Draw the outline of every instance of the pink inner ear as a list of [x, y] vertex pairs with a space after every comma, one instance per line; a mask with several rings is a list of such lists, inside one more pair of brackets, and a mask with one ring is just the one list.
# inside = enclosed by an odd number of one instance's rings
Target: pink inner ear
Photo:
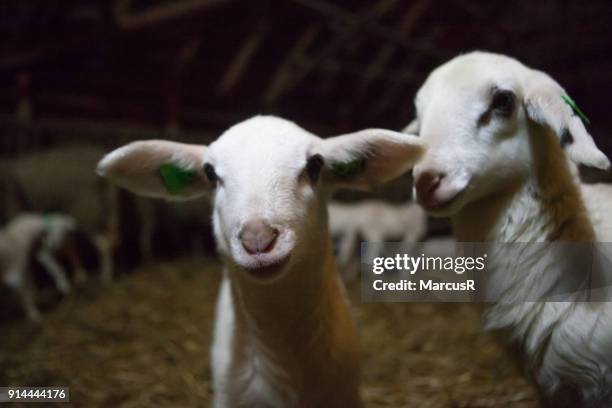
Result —
[[570, 119], [570, 124], [567, 132], [572, 135], [573, 142], [566, 145], [565, 149], [570, 158], [574, 161], [585, 165], [598, 168], [604, 170], [608, 170], [610, 167], [610, 162], [603, 152], [600, 151], [595, 144], [592, 138], [586, 130], [580, 118], [575, 116]]
[[381, 143], [376, 145], [375, 155], [377, 159], [371, 160], [373, 169], [377, 172], [376, 176], [382, 179], [388, 180], [397, 177], [411, 169], [414, 165], [421, 158], [425, 151], [423, 142], [414, 136], [405, 134], [406, 140], [400, 142], [394, 140]]
[[[201, 176], [201, 164], [206, 147], [173, 142], [152, 140], [135, 142], [118, 149], [106, 156], [99, 164], [98, 173], [120, 186], [134, 192], [146, 196], [183, 199], [203, 194], [207, 188], [206, 181]], [[159, 170], [165, 165], [173, 166], [180, 171], [172, 171], [164, 177]]]
[[361, 134], [358, 140], [352, 141], [347, 138], [346, 142], [352, 142], [354, 149], [359, 151], [360, 159], [353, 159], [336, 166], [334, 173], [339, 177], [338, 182], [352, 187], [371, 185], [387, 181], [401, 175], [412, 168], [422, 155], [424, 151], [424, 142], [412, 135], [389, 132], [391, 134]]
[[[598, 149], [585, 127], [580, 117], [574, 114], [571, 107], [566, 104], [557, 92], [557, 85], [551, 90], [544, 88], [529, 93], [526, 97], [526, 109], [530, 119], [554, 132], [570, 158], [577, 163], [606, 170], [610, 167], [610, 163], [606, 156]], [[568, 135], [571, 135], [571, 140]]]
[[100, 165], [103, 174], [124, 175], [150, 173], [157, 173], [161, 165], [171, 163], [175, 163], [185, 168], [194, 170], [198, 169], [206, 148], [205, 146], [191, 145], [167, 141], [157, 140], [152, 141], [145, 141], [135, 142], [118, 149], [111, 153], [103, 159]]

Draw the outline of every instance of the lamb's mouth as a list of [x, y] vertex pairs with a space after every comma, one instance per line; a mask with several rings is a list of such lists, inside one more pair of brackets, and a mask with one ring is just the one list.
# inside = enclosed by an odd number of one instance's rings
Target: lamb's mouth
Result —
[[271, 263], [263, 263], [256, 265], [249, 266], [244, 268], [248, 274], [258, 279], [262, 279], [269, 278], [276, 276], [283, 268], [287, 264], [289, 260], [290, 256], [287, 256]]

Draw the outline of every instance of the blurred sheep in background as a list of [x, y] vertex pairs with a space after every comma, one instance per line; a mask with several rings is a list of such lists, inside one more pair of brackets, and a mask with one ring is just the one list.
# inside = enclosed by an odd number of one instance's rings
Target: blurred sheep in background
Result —
[[423, 209], [417, 204], [413, 202], [397, 204], [374, 199], [351, 203], [333, 202], [329, 204], [329, 213], [330, 231], [333, 237], [338, 238], [338, 264], [346, 280], [352, 280], [356, 275], [354, 265], [350, 265], [359, 257], [358, 244], [362, 240], [368, 243], [369, 254], [364, 254], [364, 259], [371, 259], [376, 256], [380, 246], [383, 242], [396, 240], [404, 244], [411, 244], [424, 239], [427, 234], [427, 217]]
[[[2, 185], [13, 191], [11, 202], [3, 206], [10, 212], [3, 217], [9, 220], [15, 211], [28, 211], [40, 213], [55, 212], [63, 212], [72, 216], [78, 221], [79, 228], [96, 248], [99, 257], [101, 280], [107, 283], [113, 279], [113, 252], [118, 242], [119, 226], [119, 208], [117, 191], [97, 176], [94, 171], [96, 163], [103, 155], [103, 150], [93, 146], [66, 146], [18, 156], [11, 159], [5, 159], [2, 166], [8, 170], [2, 174]], [[75, 256], [73, 260], [76, 264], [77, 269], [81, 269], [79, 258]]]
[[31, 272], [31, 258], [35, 257], [44, 267], [53, 280], [58, 291], [65, 295], [71, 292], [71, 286], [65, 271], [54, 255], [66, 243], [68, 235], [76, 230], [76, 222], [74, 218], [60, 214], [54, 214], [46, 215], [30, 213], [25, 213], [17, 216], [0, 231], [0, 277], [3, 283], [15, 291], [18, 295], [28, 318], [33, 321], [40, 321], [40, 313], [36, 304], [36, 291]]

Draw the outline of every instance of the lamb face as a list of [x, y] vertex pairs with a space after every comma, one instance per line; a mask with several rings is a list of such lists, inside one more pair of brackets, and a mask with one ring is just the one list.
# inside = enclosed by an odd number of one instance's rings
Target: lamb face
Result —
[[[252, 278], [264, 280], [277, 278], [307, 257], [321, 256], [327, 243], [327, 222], [325, 201], [331, 188], [338, 185], [360, 188], [398, 176], [412, 167], [422, 154], [425, 145], [416, 137], [386, 130], [372, 129], [323, 140], [291, 122], [275, 117], [259, 116], [240, 123], [229, 129], [208, 147], [161, 141], [135, 142], [107, 155], [99, 165], [99, 172], [119, 185], [148, 196], [171, 198], [189, 198], [212, 192], [214, 201], [213, 222], [218, 249], [230, 267], [244, 272]], [[159, 167], [170, 163], [194, 174], [192, 182], [176, 195], [169, 195], [159, 176]]]
[[324, 210], [323, 197], [325, 188], [321, 184], [320, 175], [324, 161], [317, 149], [318, 138], [290, 122], [267, 118], [268, 120], [247, 121], [231, 128], [209, 147], [204, 157], [204, 165], [209, 182], [214, 185], [214, 200], [213, 223], [218, 248], [226, 260], [257, 278], [271, 278], [280, 273], [284, 266], [308, 255], [306, 248], [319, 247], [321, 243], [312, 241], [324, 227]]
[[513, 186], [526, 179], [534, 165], [532, 126], [542, 126], [557, 135], [559, 143], [574, 162], [602, 168], [610, 166], [607, 158], [599, 151], [579, 118], [562, 99], [563, 89], [545, 73], [528, 68], [512, 58], [494, 54], [477, 52], [458, 57], [434, 70], [416, 96], [417, 118], [407, 129], [418, 133], [428, 145], [428, 152], [414, 170], [416, 195], [419, 202], [432, 214], [446, 216], [456, 214], [466, 204], [502, 191], [510, 191]]

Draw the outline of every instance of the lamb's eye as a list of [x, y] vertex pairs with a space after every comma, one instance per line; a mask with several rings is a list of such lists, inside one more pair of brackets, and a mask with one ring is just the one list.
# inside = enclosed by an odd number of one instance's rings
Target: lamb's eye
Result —
[[306, 171], [310, 179], [313, 183], [317, 182], [319, 178], [321, 170], [324, 164], [324, 159], [320, 154], [316, 154], [308, 158], [306, 166]]
[[509, 90], [496, 90], [494, 93], [491, 101], [490, 110], [494, 112], [498, 115], [502, 117], [507, 118], [511, 117], [514, 111], [516, 98], [513, 92]]
[[204, 172], [209, 182], [213, 185], [217, 183], [219, 179], [217, 175], [213, 166], [209, 163], [205, 163], [203, 167]]

